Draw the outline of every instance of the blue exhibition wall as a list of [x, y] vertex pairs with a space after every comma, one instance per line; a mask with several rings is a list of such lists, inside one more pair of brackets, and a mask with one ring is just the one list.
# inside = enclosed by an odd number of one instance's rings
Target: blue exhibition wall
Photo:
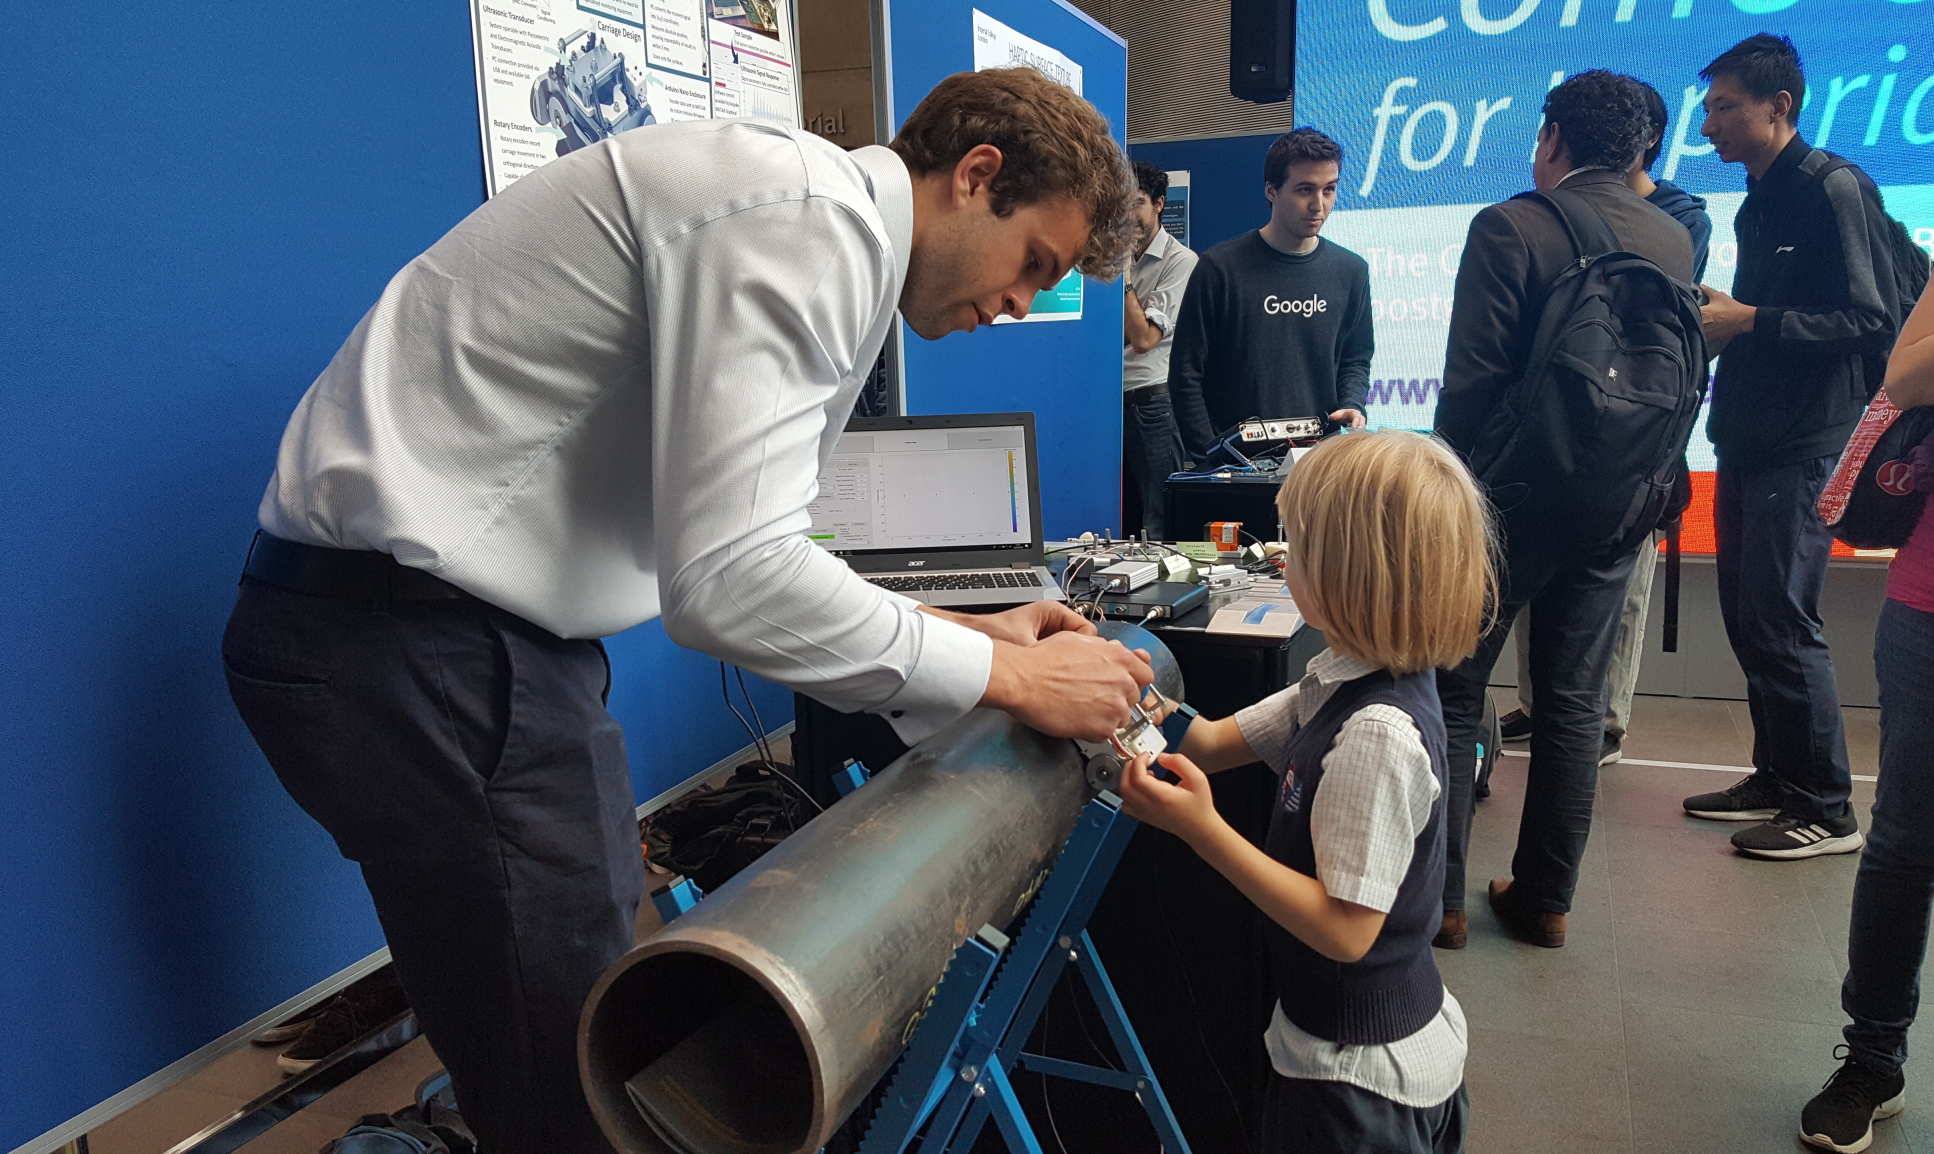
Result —
[[[997, 325], [927, 343], [902, 326], [906, 408], [909, 413], [1031, 411], [1037, 414], [1043, 519], [1049, 537], [1120, 526], [1122, 319], [1120, 282], [1087, 282], [1080, 320]], [[977, 9], [1018, 32], [1063, 53], [1083, 68], [1083, 94], [1107, 116], [1119, 140], [1124, 138], [1126, 117], [1126, 49], [1123, 41], [1062, 0], [886, 0], [890, 98], [887, 120], [894, 131], [936, 82], [974, 67], [973, 11]]]
[[[19, 1146], [377, 949], [382, 941], [356, 872], [278, 787], [228, 703], [216, 646], [285, 416], [392, 272], [481, 202], [483, 188], [468, 5], [366, 1], [267, 8], [160, 0], [149, 3], [12, 8], [0, 62], [38, 111], [0, 118], [0, 152], [9, 158], [0, 228], [5, 366], [0, 371], [0, 520], [7, 548], [0, 555], [0, 939], [0, 1151]], [[669, 644], [654, 625], [613, 639], [614, 710], [625, 724], [641, 800], [747, 743], [718, 696], [715, 664]], [[771, 686], [753, 687], [769, 725], [782, 721], [788, 698]]]
[[1187, 170], [1191, 173], [1190, 198], [1191, 247], [1198, 252], [1266, 223], [1271, 208], [1264, 194], [1263, 164], [1268, 148], [1278, 133], [1135, 144], [1130, 150], [1133, 160], [1148, 162], [1167, 171]]

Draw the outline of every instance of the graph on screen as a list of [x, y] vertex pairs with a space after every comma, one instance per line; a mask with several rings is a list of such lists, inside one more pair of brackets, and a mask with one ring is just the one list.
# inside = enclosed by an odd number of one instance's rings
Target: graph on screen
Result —
[[827, 548], [896, 550], [951, 549], [1027, 544], [1032, 541], [1024, 430], [1021, 426], [848, 433], [842, 436], [820, 478], [818, 498], [809, 506], [812, 539]]

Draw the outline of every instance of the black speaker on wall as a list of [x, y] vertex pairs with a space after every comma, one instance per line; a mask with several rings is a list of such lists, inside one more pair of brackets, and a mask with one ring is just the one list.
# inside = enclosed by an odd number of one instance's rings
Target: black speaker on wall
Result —
[[1230, 63], [1229, 86], [1232, 95], [1243, 100], [1261, 103], [1282, 102], [1290, 97], [1294, 76], [1295, 2], [1291, 0], [1231, 0], [1230, 19]]

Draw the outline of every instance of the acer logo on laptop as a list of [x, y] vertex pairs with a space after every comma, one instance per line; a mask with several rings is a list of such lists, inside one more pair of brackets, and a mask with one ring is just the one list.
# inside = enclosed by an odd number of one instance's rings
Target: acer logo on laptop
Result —
[[910, 560], [905, 563], [908, 568], [921, 567], [928, 563], [924, 560]]

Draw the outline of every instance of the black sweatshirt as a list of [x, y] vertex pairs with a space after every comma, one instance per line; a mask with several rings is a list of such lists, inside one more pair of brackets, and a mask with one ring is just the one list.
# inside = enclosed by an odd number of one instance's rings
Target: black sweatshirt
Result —
[[1168, 381], [1177, 423], [1190, 458], [1203, 457], [1220, 431], [1246, 418], [1322, 417], [1343, 408], [1363, 409], [1374, 345], [1368, 266], [1360, 256], [1324, 239], [1308, 255], [1281, 254], [1252, 230], [1204, 252], [1189, 282], [1177, 320]]
[[1850, 166], [1821, 179], [1817, 174], [1828, 153], [1809, 159], [1814, 150], [1796, 135], [1759, 180], [1748, 180], [1748, 194], [1736, 217], [1739, 258], [1732, 296], [1757, 308], [1753, 331], [1736, 337], [1719, 356], [1707, 429], [1721, 466], [1754, 468], [1794, 463], [1840, 452], [1878, 382], [1868, 377], [1895, 337], [1893, 251], [1878, 191], [1864, 172]]

